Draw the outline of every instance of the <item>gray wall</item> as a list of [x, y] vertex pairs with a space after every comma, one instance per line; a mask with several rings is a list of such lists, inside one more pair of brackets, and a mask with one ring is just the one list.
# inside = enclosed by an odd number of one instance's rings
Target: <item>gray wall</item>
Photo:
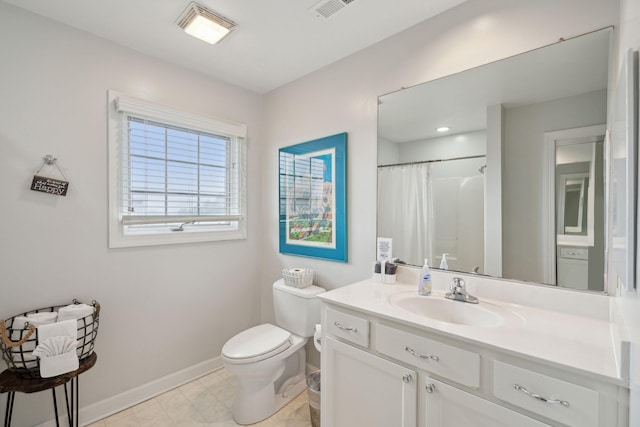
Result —
[[599, 91], [574, 97], [521, 107], [505, 109], [505, 135], [503, 167], [503, 277], [538, 282], [542, 282], [544, 278], [543, 257], [543, 195], [542, 186], [544, 133], [547, 132], [606, 123], [607, 91]]
[[[96, 347], [99, 363], [82, 377], [81, 403], [87, 406], [207, 361], [213, 366], [226, 339], [261, 320], [257, 281], [260, 276], [261, 242], [259, 201], [261, 118], [261, 98], [257, 94], [211, 80], [203, 76], [163, 62], [0, 2], [0, 95], [0, 223], [4, 224], [0, 239], [0, 315], [4, 318], [34, 308], [68, 303], [74, 298], [102, 303], [100, 330]], [[249, 238], [238, 241], [109, 250], [107, 244], [107, 89], [111, 89], [195, 113], [248, 124], [248, 173]], [[30, 191], [30, 181], [45, 154], [54, 154], [71, 184], [66, 198]], [[53, 417], [50, 392], [16, 396], [14, 425], [31, 426]]]

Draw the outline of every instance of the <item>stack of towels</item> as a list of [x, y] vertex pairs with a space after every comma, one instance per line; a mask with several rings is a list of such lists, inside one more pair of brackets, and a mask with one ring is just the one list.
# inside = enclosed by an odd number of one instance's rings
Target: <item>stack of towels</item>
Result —
[[[29, 349], [24, 343], [22, 352], [13, 353], [14, 361], [24, 363], [24, 367], [31, 368], [36, 367], [36, 358], [40, 358], [40, 374], [42, 378], [48, 378], [76, 370], [79, 366], [78, 356], [82, 351], [82, 346], [91, 339], [93, 330], [92, 320], [86, 322], [84, 317], [91, 316], [94, 312], [94, 308], [86, 304], [73, 304], [61, 308], [56, 312], [44, 312], [32, 313], [25, 316], [16, 316], [11, 326], [13, 332], [11, 340], [18, 341], [24, 334], [22, 330], [28, 325], [34, 325], [37, 329], [37, 345], [30, 354]], [[78, 348], [79, 339], [81, 346]]]

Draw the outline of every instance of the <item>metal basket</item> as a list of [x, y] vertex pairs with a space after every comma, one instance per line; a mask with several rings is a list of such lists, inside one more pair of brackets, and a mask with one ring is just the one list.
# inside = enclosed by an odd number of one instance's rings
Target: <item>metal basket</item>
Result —
[[313, 275], [314, 273], [312, 269], [304, 268], [283, 268], [282, 273], [285, 285], [297, 288], [305, 288], [311, 286], [313, 281]]
[[[41, 378], [39, 359], [32, 354], [39, 343], [37, 328], [27, 323], [21, 328], [14, 328], [15, 319], [19, 316], [26, 316], [36, 313], [56, 312], [67, 304], [33, 310], [13, 316], [0, 322], [0, 350], [9, 370], [24, 378]], [[80, 361], [93, 353], [94, 343], [98, 333], [100, 306], [96, 301], [92, 301], [93, 313], [77, 320], [78, 329], [77, 336], [77, 354]], [[78, 300], [73, 299], [73, 304], [81, 304]]]

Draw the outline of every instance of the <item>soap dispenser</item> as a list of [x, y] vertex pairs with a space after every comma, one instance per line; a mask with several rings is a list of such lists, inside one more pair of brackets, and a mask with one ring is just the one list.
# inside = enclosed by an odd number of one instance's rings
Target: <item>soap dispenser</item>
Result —
[[431, 295], [432, 289], [431, 279], [431, 275], [430, 270], [428, 266], [428, 261], [425, 257], [424, 264], [421, 270], [419, 282], [418, 291], [419, 295], [423, 295], [426, 296]]
[[447, 253], [443, 253], [440, 265], [440, 269], [443, 270], [448, 270], [448, 266], [446, 258]]

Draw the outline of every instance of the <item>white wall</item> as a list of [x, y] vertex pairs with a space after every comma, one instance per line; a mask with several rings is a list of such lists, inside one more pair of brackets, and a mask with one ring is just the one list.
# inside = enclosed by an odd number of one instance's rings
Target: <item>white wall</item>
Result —
[[[480, 0], [467, 3], [358, 53], [267, 94], [264, 98], [265, 149], [277, 158], [277, 148], [343, 131], [349, 132], [349, 223], [350, 263], [343, 264], [277, 255], [277, 162], [265, 165], [263, 185], [263, 206], [267, 215], [265, 258], [265, 271], [274, 272], [284, 264], [295, 263], [319, 267], [319, 283], [330, 287], [340, 286], [369, 274], [369, 262], [374, 258], [375, 220], [371, 213], [375, 211], [375, 184], [376, 104], [378, 95], [446, 75], [557, 41], [559, 37], [569, 37], [617, 23], [617, 9], [609, 0], [569, 1], [560, 3], [553, 1], [532, 2], [499, 0]], [[266, 309], [270, 303], [266, 298], [263, 303]], [[262, 283], [268, 291], [268, 279]]]
[[[223, 343], [235, 333], [260, 321], [259, 288], [261, 235], [259, 208], [261, 97], [254, 93], [218, 82], [18, 9], [0, 2], [0, 205], [0, 313], [6, 317], [31, 309], [70, 302], [73, 297], [102, 303], [97, 365], [81, 377], [81, 404], [85, 406], [219, 356]], [[107, 120], [106, 105], [108, 88], [192, 112], [247, 123], [249, 131], [248, 160], [249, 215], [248, 239], [242, 241], [108, 250], [107, 245]], [[30, 180], [45, 154], [55, 154], [71, 186], [66, 198], [29, 191]], [[16, 396], [14, 425], [34, 425], [52, 417], [50, 392]]]
[[378, 164], [394, 164], [399, 163], [399, 144], [389, 141], [382, 139], [378, 139], [377, 149], [378, 151]]
[[[631, 395], [630, 426], [640, 425], [640, 294], [636, 291], [624, 294], [617, 300], [622, 311], [632, 344], [631, 365]], [[622, 58], [627, 49], [631, 48], [637, 51], [640, 47], [640, 3], [636, 0], [620, 0], [619, 50], [617, 55]], [[614, 70], [619, 70], [621, 61], [618, 61], [618, 65]], [[640, 289], [640, 285], [636, 282], [636, 288]], [[636, 269], [640, 268], [640, 264], [636, 264]]]
[[[296, 81], [266, 94], [264, 98], [264, 136], [266, 164], [263, 171], [262, 192], [265, 238], [262, 278], [263, 293], [262, 306], [267, 320], [271, 311], [270, 282], [284, 264], [314, 267], [319, 284], [328, 288], [335, 288], [369, 276], [375, 253], [376, 224], [375, 220], [376, 198], [376, 144], [377, 96], [555, 42], [561, 37], [566, 38], [618, 23], [617, 3], [610, 0], [570, 0], [566, 1], [544, 0], [533, 2], [521, 0], [474, 0]], [[320, 260], [297, 258], [278, 254], [278, 206], [277, 148], [333, 134], [339, 132], [349, 132], [348, 171], [349, 263], [343, 264]]]
[[400, 154], [400, 162], [450, 159], [460, 157], [486, 155], [486, 130], [477, 131], [439, 137], [420, 141], [401, 143], [397, 144]]

